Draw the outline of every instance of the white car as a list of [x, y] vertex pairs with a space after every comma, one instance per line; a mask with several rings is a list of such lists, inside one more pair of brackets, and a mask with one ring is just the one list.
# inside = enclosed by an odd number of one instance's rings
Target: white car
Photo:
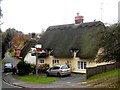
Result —
[[4, 70], [5, 74], [7, 72], [12, 72], [13, 70], [13, 64], [9, 63], [6, 63], [4, 66]]

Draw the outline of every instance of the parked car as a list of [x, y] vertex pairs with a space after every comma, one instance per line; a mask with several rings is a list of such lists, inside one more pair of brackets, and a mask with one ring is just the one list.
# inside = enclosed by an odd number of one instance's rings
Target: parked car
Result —
[[56, 65], [58, 66], [54, 66], [47, 70], [46, 73], [47, 76], [54, 75], [58, 76], [58, 77], [66, 75], [71, 75], [71, 71], [69, 67], [67, 66], [69, 65]]
[[6, 63], [4, 66], [4, 70], [5, 74], [7, 72], [12, 72], [13, 70], [13, 64], [11, 63]]

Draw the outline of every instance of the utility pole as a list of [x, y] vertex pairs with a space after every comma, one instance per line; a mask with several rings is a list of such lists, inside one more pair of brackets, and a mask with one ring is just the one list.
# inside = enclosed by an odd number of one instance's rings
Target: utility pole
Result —
[[36, 49], [36, 75], [38, 78], [38, 66], [37, 68], [38, 64], [38, 53]]
[[103, 14], [103, 2], [101, 2], [101, 9], [100, 7], [101, 11], [101, 20], [102, 22]]
[[118, 3], [118, 23], [120, 23], [120, 0]]
[[38, 78], [38, 56], [41, 52], [41, 46], [42, 48], [41, 44], [39, 44], [35, 46], [36, 50], [36, 75]]

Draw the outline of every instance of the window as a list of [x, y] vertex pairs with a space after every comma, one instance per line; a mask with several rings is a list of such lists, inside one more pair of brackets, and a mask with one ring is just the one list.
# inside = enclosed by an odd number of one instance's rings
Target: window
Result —
[[78, 69], [86, 69], [86, 62], [82, 61], [78, 61]]
[[44, 59], [40, 59], [40, 64], [44, 64]]
[[53, 70], [59, 69], [61, 67], [53, 67]]
[[68, 66], [66, 64], [64, 67], [63, 65], [61, 69], [68, 69]]
[[55, 64], [59, 64], [59, 60], [53, 60], [52, 63]]

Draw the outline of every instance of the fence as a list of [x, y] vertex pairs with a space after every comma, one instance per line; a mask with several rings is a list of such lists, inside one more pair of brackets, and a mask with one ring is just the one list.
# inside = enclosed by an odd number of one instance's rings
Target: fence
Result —
[[86, 78], [87, 78], [93, 75], [107, 71], [112, 70], [117, 68], [117, 64], [115, 63], [111, 64], [103, 65], [99, 66], [86, 68]]

